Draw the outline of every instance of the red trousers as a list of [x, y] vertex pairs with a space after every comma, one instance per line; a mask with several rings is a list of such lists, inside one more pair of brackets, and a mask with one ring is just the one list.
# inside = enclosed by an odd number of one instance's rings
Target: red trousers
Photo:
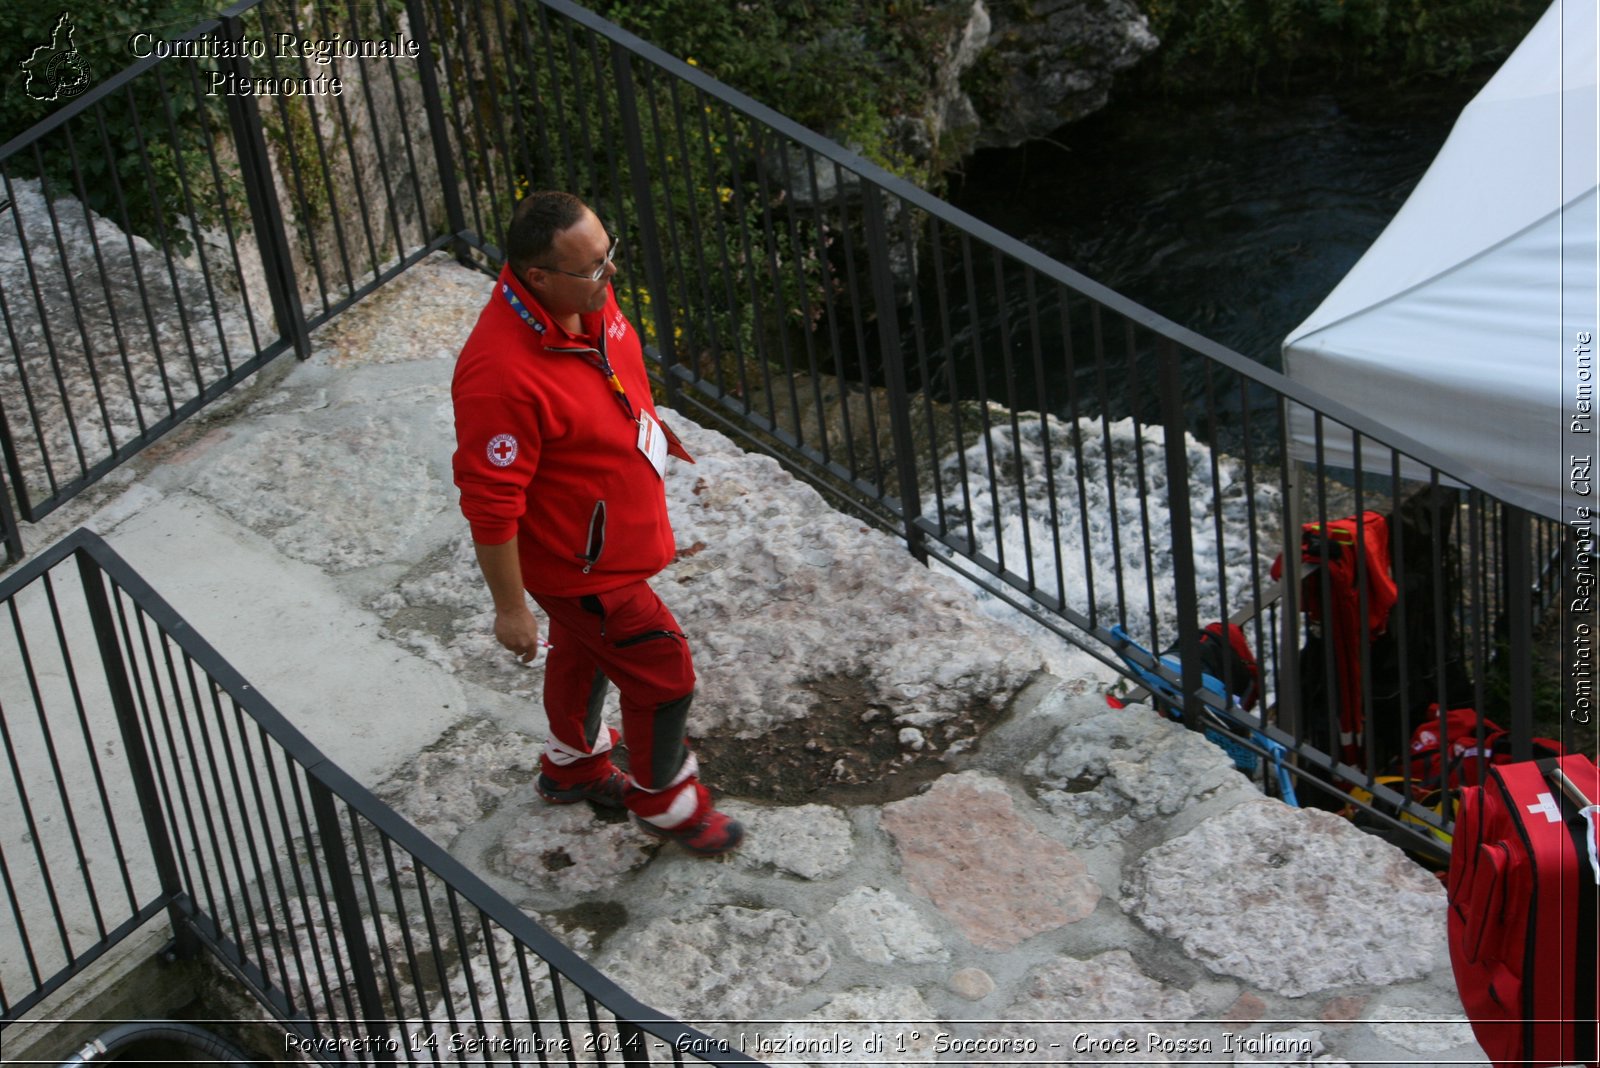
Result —
[[629, 751], [627, 807], [639, 817], [661, 827], [673, 827], [696, 818], [711, 806], [709, 796], [697, 777], [697, 764], [685, 741], [686, 721], [696, 682], [689, 645], [673, 615], [645, 581], [639, 581], [613, 591], [574, 598], [534, 596], [549, 619], [544, 701], [550, 731], [541, 760], [541, 771], [559, 786], [570, 786], [600, 777], [608, 768], [615, 734], [603, 728], [601, 715], [609, 684], [615, 683], [621, 700], [622, 738]]

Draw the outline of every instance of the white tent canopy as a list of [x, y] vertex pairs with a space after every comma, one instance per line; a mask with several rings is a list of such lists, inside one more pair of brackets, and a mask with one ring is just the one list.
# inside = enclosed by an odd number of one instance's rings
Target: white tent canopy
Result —
[[[1582, 374], [1592, 375], [1595, 365], [1576, 353], [1583, 332], [1596, 333], [1596, 7], [1596, 0], [1558, 0], [1464, 111], [1434, 162], [1385, 231], [1310, 317], [1288, 335], [1282, 351], [1289, 377], [1427, 446], [1443, 457], [1447, 473], [1487, 475], [1528, 495], [1541, 514], [1564, 520], [1563, 500], [1573, 502], [1568, 458], [1576, 450], [1593, 456], [1595, 435], [1569, 434]], [[1351, 436], [1325, 423], [1324, 463], [1351, 467]], [[1307, 460], [1315, 454], [1310, 414], [1297, 408], [1291, 422], [1295, 456]], [[1363, 443], [1363, 467], [1388, 470], [1388, 454]], [[1600, 434], [1600, 414], [1587, 424]]]

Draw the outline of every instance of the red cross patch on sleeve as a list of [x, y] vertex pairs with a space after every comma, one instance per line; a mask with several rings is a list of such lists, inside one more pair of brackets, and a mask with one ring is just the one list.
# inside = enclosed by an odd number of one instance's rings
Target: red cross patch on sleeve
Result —
[[498, 434], [489, 441], [487, 448], [488, 460], [497, 467], [506, 467], [515, 461], [518, 451], [518, 444], [515, 438], [509, 434]]

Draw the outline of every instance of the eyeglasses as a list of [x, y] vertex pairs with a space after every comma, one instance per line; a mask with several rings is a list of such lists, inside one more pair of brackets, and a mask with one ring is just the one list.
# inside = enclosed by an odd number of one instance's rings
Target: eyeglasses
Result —
[[540, 266], [539, 269], [562, 274], [590, 281], [599, 281], [604, 277], [607, 267], [612, 264], [620, 242], [620, 237], [614, 236], [604, 258], [598, 266], [588, 273], [574, 272], [554, 267]]

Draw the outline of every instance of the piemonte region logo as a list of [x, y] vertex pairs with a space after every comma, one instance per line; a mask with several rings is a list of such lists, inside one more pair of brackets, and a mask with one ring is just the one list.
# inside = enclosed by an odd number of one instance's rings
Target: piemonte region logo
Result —
[[89, 87], [92, 79], [90, 68], [82, 55], [73, 44], [75, 27], [69, 13], [63, 11], [58, 18], [49, 44], [36, 47], [29, 58], [19, 65], [27, 76], [24, 89], [28, 96], [36, 100], [50, 102], [67, 99], [79, 95]]

